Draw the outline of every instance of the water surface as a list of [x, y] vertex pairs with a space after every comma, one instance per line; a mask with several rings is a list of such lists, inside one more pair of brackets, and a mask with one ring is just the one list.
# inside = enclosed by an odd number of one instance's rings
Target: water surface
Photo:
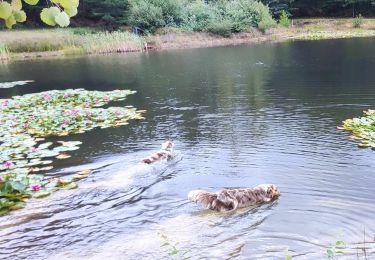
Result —
[[[338, 131], [336, 127], [344, 119], [360, 115], [364, 109], [374, 108], [375, 86], [375, 45], [374, 39], [354, 39], [268, 44], [249, 46], [156, 52], [151, 53], [17, 62], [0, 65], [0, 82], [26, 80], [36, 81], [27, 85], [0, 91], [0, 98], [54, 89], [81, 88], [96, 90], [132, 89], [138, 92], [125, 102], [147, 111], [146, 120], [115, 129], [100, 129], [65, 139], [83, 141], [82, 149], [72, 153], [72, 158], [57, 162], [54, 170], [48, 175], [67, 175], [86, 168], [96, 169], [88, 179], [80, 183], [81, 188], [73, 191], [60, 191], [45, 199], [31, 200], [27, 207], [0, 218], [0, 259], [166, 259], [175, 246], [178, 251], [176, 258], [189, 257], [193, 259], [284, 259], [287, 254], [294, 255], [294, 259], [316, 259], [324, 256], [328, 245], [340, 239], [348, 244], [347, 254], [364, 254], [355, 247], [363, 247], [365, 236], [368, 258], [374, 250], [375, 182], [374, 162], [375, 151], [357, 148], [345, 132]], [[217, 190], [223, 187], [252, 187], [261, 183], [273, 183], [279, 185], [282, 195], [279, 201], [253, 209], [248, 209], [229, 215], [200, 210], [197, 206], [187, 202], [187, 193], [194, 188]], [[173, 138], [182, 157], [181, 161], [140, 174], [125, 177], [127, 169], [152, 152], [167, 138]], [[119, 170], [124, 172], [124, 185], [105, 185]]]

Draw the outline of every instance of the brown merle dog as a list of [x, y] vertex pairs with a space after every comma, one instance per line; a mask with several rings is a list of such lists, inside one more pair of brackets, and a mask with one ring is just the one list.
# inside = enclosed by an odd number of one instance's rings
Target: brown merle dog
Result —
[[263, 203], [270, 202], [277, 199], [281, 195], [278, 189], [275, 185], [271, 184], [264, 184], [256, 186], [255, 188], [224, 189], [218, 192], [210, 192], [202, 190], [194, 190], [189, 192], [188, 196], [189, 200], [196, 203], [202, 205], [205, 209], [209, 209], [221, 212], [236, 210], [236, 209], [241, 208], [253, 206]]

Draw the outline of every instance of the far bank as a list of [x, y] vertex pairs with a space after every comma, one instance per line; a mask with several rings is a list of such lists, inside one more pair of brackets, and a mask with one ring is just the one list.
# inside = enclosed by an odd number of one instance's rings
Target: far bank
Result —
[[247, 32], [232, 34], [228, 37], [224, 37], [210, 33], [181, 31], [173, 28], [168, 28], [158, 32], [154, 35], [136, 35], [126, 31], [106, 32], [95, 29], [85, 28], [52, 29], [0, 31], [0, 60], [4, 61], [24, 59], [31, 59], [58, 56], [85, 55], [113, 53], [142, 52], [172, 49], [201, 48], [220, 46], [225, 46], [294, 40], [313, 40], [343, 38], [368, 37], [375, 37], [375, 19], [364, 19], [360, 27], [355, 28], [355, 19], [297, 19], [292, 21], [292, 25], [287, 28], [279, 26], [269, 29], [265, 33], [251, 27]]

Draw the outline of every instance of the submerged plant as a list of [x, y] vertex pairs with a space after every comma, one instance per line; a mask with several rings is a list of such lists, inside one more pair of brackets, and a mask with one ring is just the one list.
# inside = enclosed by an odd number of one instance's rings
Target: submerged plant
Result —
[[338, 240], [334, 245], [330, 245], [327, 249], [327, 258], [330, 259], [335, 259], [336, 256], [344, 254], [344, 252], [342, 250], [346, 247], [344, 242], [340, 240]]
[[352, 132], [351, 139], [361, 140], [361, 143], [357, 146], [364, 148], [370, 147], [375, 150], [375, 110], [369, 110], [364, 111], [365, 117], [358, 118], [348, 119], [344, 121], [342, 126], [337, 128], [341, 130], [346, 130]]
[[97, 127], [106, 128], [124, 125], [131, 119], [142, 119], [142, 112], [130, 106], [101, 108], [110, 102], [123, 100], [129, 95], [136, 92], [127, 90], [118, 90], [106, 92], [94, 91], [87, 91], [82, 89], [60, 91], [56, 90], [20, 96], [16, 96], [11, 99], [0, 99], [0, 214], [24, 206], [24, 201], [31, 197], [43, 197], [60, 188], [73, 188], [77, 186], [73, 181], [87, 177], [90, 172], [82, 172], [75, 175], [72, 180], [48, 179], [38, 172], [52, 169], [52, 166], [42, 166], [53, 163], [48, 158], [66, 159], [70, 157], [66, 152], [79, 149], [80, 141], [71, 142], [59, 141], [55, 143], [46, 141], [45, 137], [56, 136], [66, 136], [70, 134], [83, 133]]

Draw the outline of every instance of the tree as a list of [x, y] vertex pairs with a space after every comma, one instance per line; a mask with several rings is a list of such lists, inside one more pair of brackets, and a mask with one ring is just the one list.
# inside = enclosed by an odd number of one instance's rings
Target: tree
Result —
[[[70, 23], [70, 18], [76, 15], [78, 11], [79, 0], [46, 0], [52, 6], [43, 8], [40, 13], [40, 17], [43, 22], [48, 25], [53, 26], [67, 27]], [[27, 17], [26, 13], [23, 9], [23, 3], [26, 3], [28, 5], [34, 6], [38, 4], [40, 0], [10, 0], [6, 1], [4, 0], [0, 0], [0, 19], [4, 21], [6, 27], [10, 29], [17, 23], [21, 23], [26, 21]]]
[[293, 9], [293, 7], [292, 6], [295, 0], [262, 0], [261, 2], [266, 5], [268, 5], [270, 10], [274, 17], [276, 16], [279, 17], [282, 11], [286, 11], [290, 15]]
[[370, 3], [374, 1], [370, 0], [334, 0], [334, 2], [337, 2], [340, 6], [345, 7], [351, 6], [352, 10], [352, 16], [355, 17], [356, 13], [356, 9], [358, 5], [365, 3]]
[[129, 6], [128, 0], [81, 0], [81, 3], [79, 13], [79, 18], [83, 18], [99, 24], [104, 26], [109, 29], [115, 29], [122, 25], [125, 25]]

